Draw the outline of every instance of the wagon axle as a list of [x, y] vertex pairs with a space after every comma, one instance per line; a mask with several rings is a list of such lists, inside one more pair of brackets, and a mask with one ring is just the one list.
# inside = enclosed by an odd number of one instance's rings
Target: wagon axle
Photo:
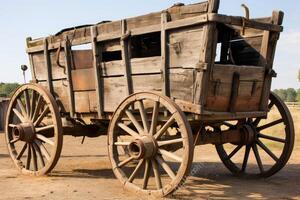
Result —
[[149, 135], [146, 135], [142, 137], [133, 141], [128, 145], [129, 153], [130, 155], [136, 159], [148, 158], [152, 158], [157, 153], [158, 147], [157, 143], [153, 137]]

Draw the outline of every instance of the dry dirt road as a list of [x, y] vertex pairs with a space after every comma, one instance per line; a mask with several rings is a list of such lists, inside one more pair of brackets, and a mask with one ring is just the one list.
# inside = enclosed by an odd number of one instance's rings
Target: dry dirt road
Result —
[[[102, 137], [94, 139], [87, 139], [83, 145], [80, 144], [82, 138], [65, 137], [63, 150], [61, 159], [52, 174], [47, 177], [40, 177], [36, 178], [23, 176], [16, 170], [7, 154], [6, 148], [4, 144], [4, 135], [0, 133], [0, 199], [73, 199], [120, 199], [124, 200], [139, 199], [146, 199], [124, 191], [119, 182], [115, 178], [110, 168], [110, 164], [107, 156], [106, 143], [106, 138]], [[232, 176], [223, 166], [218, 157], [212, 145], [204, 146], [196, 148], [194, 168], [198, 166], [199, 171], [188, 179], [186, 184], [169, 199], [296, 199], [300, 199], [300, 148], [300, 144], [296, 143], [297, 147], [293, 154], [288, 166], [276, 175], [268, 179], [262, 180], [240, 178]]]

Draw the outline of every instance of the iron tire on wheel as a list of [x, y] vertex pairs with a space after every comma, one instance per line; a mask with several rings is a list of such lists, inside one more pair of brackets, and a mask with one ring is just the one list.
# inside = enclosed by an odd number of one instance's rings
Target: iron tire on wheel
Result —
[[[179, 187], [186, 179], [189, 173], [193, 157], [192, 136], [190, 126], [184, 114], [176, 104], [167, 97], [157, 94], [146, 92], [142, 92], [131, 95], [121, 103], [115, 112], [111, 120], [108, 132], [108, 148], [110, 161], [115, 175], [126, 189], [138, 193], [157, 196], [165, 196], [171, 193]], [[118, 145], [123, 145], [130, 149], [138, 149], [136, 154], [132, 153], [126, 158], [121, 161], [118, 149]], [[176, 126], [179, 131], [175, 139], [165, 139], [168, 128]], [[181, 147], [179, 151], [182, 157], [178, 157], [175, 153], [166, 149], [167, 145], [174, 145], [180, 143]], [[118, 130], [125, 130], [125, 133], [129, 139], [127, 142], [119, 141], [120, 133]], [[171, 164], [165, 156], [171, 157], [178, 162], [177, 169], [174, 170], [174, 165]], [[130, 164], [134, 165], [132, 173], [127, 172], [124, 168]], [[160, 117], [166, 112], [171, 114], [164, 121], [160, 121]], [[139, 170], [142, 173], [139, 184], [135, 182], [138, 177]], [[124, 117], [128, 117], [132, 127], [124, 122]], [[141, 119], [136, 121], [136, 117], [131, 114], [135, 111]], [[145, 109], [147, 103], [154, 105]], [[149, 182], [149, 176], [152, 181], [152, 188], [150, 188], [151, 182]], [[156, 128], [158, 124], [162, 124], [160, 128]]]
[[[226, 167], [234, 174], [239, 175], [243, 175], [259, 177], [269, 177], [273, 175], [279, 171], [285, 166], [289, 159], [291, 155], [294, 145], [294, 126], [292, 118], [290, 113], [287, 107], [281, 99], [275, 94], [271, 93], [270, 95], [268, 107], [270, 111], [272, 108], [277, 110], [278, 114], [281, 118], [276, 120], [272, 120], [272, 122], [266, 122], [266, 124], [261, 124], [262, 118], [248, 119], [244, 120], [244, 123], [246, 123], [251, 127], [253, 127], [255, 134], [255, 139], [253, 143], [249, 144], [235, 144], [236, 146], [233, 151], [227, 151], [224, 145], [216, 145], [217, 153], [218, 151], [219, 156]], [[260, 173], [250, 173], [246, 170], [248, 163], [249, 155], [252, 149], [252, 151]], [[284, 127], [280, 133], [276, 135], [271, 135], [262, 133], [262, 131], [265, 131], [280, 124]], [[240, 166], [231, 159], [240, 151], [244, 146], [245, 152], [243, 156], [242, 167], [238, 167]], [[279, 155], [275, 155], [273, 151], [271, 150], [272, 146], [270, 147], [261, 140], [273, 142], [281, 145], [281, 150]], [[259, 149], [260, 149], [271, 159], [273, 159], [274, 164], [265, 169], [266, 167], [264, 164], [264, 158], [260, 156]], [[236, 128], [236, 125], [231, 125], [226, 122], [223, 123], [230, 128]], [[272, 128], [269, 132], [273, 132]]]
[[51, 172], [57, 163], [60, 156], [63, 142], [62, 128], [62, 124], [58, 107], [56, 102], [51, 93], [42, 87], [36, 84], [25, 84], [17, 89], [12, 96], [8, 107], [5, 125], [5, 133], [6, 141], [9, 153], [16, 167], [20, 170], [22, 174], [40, 176]]

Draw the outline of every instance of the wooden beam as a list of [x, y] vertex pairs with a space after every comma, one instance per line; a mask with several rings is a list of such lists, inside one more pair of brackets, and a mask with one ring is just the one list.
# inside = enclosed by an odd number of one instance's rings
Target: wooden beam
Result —
[[53, 91], [52, 76], [52, 69], [51, 65], [50, 56], [48, 48], [48, 42], [46, 38], [44, 40], [44, 59], [46, 67], [47, 73], [47, 85], [49, 90], [52, 95], [53, 95]]
[[[264, 31], [262, 43], [261, 47], [261, 51], [260, 51], [262, 59], [261, 58], [262, 62], [260, 65], [265, 67], [265, 69], [266, 73], [262, 91], [263, 91], [261, 98], [260, 110], [267, 111], [268, 107], [268, 102], [271, 88], [272, 76], [272, 71], [275, 52], [277, 41], [279, 38], [280, 32]], [[284, 14], [282, 11], [273, 11], [272, 18], [272, 23], [275, 25], [282, 25]]]
[[122, 52], [122, 59], [124, 67], [125, 68], [124, 75], [126, 79], [127, 85], [127, 94], [130, 95], [133, 93], [132, 79], [131, 75], [131, 68], [129, 54], [129, 41], [130, 33], [131, 32], [127, 31], [126, 20], [122, 20], [121, 22], [122, 34], [121, 40], [120, 40]]
[[168, 21], [168, 14], [167, 12], [163, 12], [161, 15], [161, 69], [163, 76], [163, 85], [162, 90], [163, 88], [163, 94], [167, 96], [170, 96], [169, 85], [169, 77], [168, 68], [169, 62], [168, 64], [169, 55], [167, 49], [167, 42], [168, 38], [166, 30], [166, 25]]
[[[33, 55], [29, 53], [28, 55], [29, 57], [30, 69], [32, 78], [32, 82], [37, 83], [37, 81], [36, 77], [34, 64], [33, 59]], [[32, 38], [31, 37], [27, 37], [29, 38], [26, 38], [26, 43], [28, 49], [29, 45], [30, 41], [32, 41]]]
[[63, 44], [63, 46], [65, 54], [65, 71], [67, 76], [68, 88], [68, 97], [69, 105], [70, 117], [72, 117], [73, 118], [75, 114], [75, 104], [74, 95], [72, 78], [71, 73], [72, 68], [71, 61], [71, 55], [72, 57], [71, 51], [71, 47], [69, 39], [67, 36], [65, 36]]
[[104, 92], [104, 86], [102, 78], [101, 80], [102, 69], [101, 65], [102, 61], [102, 53], [100, 45], [97, 44], [97, 37], [98, 33], [96, 27], [92, 25], [91, 30], [92, 42], [93, 60], [93, 64], [95, 79], [96, 96], [97, 102], [97, 106], [98, 118], [104, 118], [104, 102], [103, 104], [104, 98], [103, 96]]

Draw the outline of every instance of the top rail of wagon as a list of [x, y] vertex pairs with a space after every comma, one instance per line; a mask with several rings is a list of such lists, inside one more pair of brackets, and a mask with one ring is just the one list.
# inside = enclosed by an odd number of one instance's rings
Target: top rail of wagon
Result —
[[[207, 14], [202, 14], [198, 16], [186, 18], [168, 22], [165, 25], [165, 30], [169, 30], [196, 25], [202, 24], [210, 22], [215, 22], [247, 28], [251, 28], [269, 31], [279, 32], [283, 31], [283, 27], [280, 25], [272, 24], [271, 18], [256, 19], [247, 19], [243, 17], [234, 16], [230, 16], [213, 13], [209, 13]], [[66, 37], [70, 37], [71, 43], [73, 45], [77, 45], [89, 43], [92, 41], [89, 29], [93, 26], [87, 26], [81, 28], [70, 31], [63, 32], [63, 37], [54, 38], [58, 36], [51, 36], [47, 37], [49, 45], [49, 50], [59, 48]], [[161, 31], [161, 24], [155, 24], [157, 25], [152, 25], [130, 29], [128, 33], [132, 36]], [[44, 49], [44, 38], [41, 38], [33, 40], [28, 40], [28, 44], [27, 52], [31, 53], [45, 50]], [[123, 36], [121, 31], [113, 31], [106, 33], [99, 33], [96, 39], [98, 42], [122, 38]], [[95, 25], [98, 29], [106, 24], [99, 24]], [[75, 38], [75, 31], [78, 36]], [[123, 21], [119, 21], [120, 23]]]

